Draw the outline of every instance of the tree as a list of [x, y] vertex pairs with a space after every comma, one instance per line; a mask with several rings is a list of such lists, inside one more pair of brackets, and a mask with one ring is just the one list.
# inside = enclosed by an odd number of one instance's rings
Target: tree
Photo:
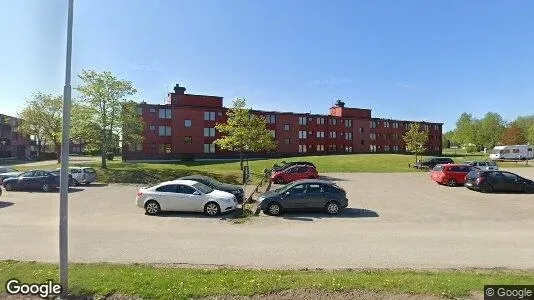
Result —
[[477, 120], [470, 114], [466, 113], [462, 113], [456, 123], [456, 127], [451, 136], [452, 141], [461, 145], [466, 145], [470, 143], [476, 143], [476, 130]]
[[243, 168], [243, 155], [247, 152], [256, 152], [267, 151], [276, 149], [276, 143], [266, 125], [266, 120], [262, 117], [253, 114], [250, 108], [246, 108], [246, 99], [236, 99], [233, 103], [233, 107], [227, 111], [227, 123], [218, 123], [215, 127], [223, 136], [214, 142], [217, 146], [224, 150], [234, 151], [239, 152], [241, 169]]
[[22, 120], [17, 130], [20, 133], [27, 136], [34, 136], [39, 145], [43, 145], [44, 141], [50, 142], [54, 147], [57, 156], [58, 164], [60, 161], [61, 135], [62, 131], [62, 105], [63, 101], [62, 96], [58, 96], [50, 94], [46, 94], [38, 92], [31, 99], [27, 101], [25, 106], [19, 115]]
[[417, 163], [418, 154], [422, 154], [426, 150], [428, 141], [429, 134], [428, 130], [420, 130], [420, 124], [416, 123], [411, 123], [407, 132], [403, 135], [404, 143], [405, 141], [407, 151], [415, 153], [415, 159]]
[[527, 135], [527, 137], [528, 143], [532, 145], [534, 144], [534, 123], [533, 126], [532, 124], [528, 130]]
[[527, 140], [521, 128], [517, 123], [513, 122], [507, 126], [503, 133], [503, 136], [501, 140], [501, 144], [506, 145], [516, 145], [523, 144], [527, 143]]
[[[77, 137], [82, 137], [86, 142], [94, 147], [100, 148], [101, 154], [101, 168], [107, 168], [107, 160], [106, 156], [107, 152], [113, 148], [119, 138], [126, 142], [141, 136], [141, 132], [135, 131], [143, 127], [141, 118], [134, 112], [130, 108], [131, 102], [125, 97], [133, 95], [137, 92], [130, 81], [117, 79], [111, 72], [105, 71], [100, 73], [93, 70], [83, 70], [79, 77], [83, 83], [76, 88], [80, 93], [80, 98], [77, 104], [81, 107], [80, 119], [76, 122], [78, 127], [75, 133]], [[128, 129], [123, 125], [128, 124]]]
[[477, 145], [491, 149], [498, 145], [502, 139], [505, 128], [505, 122], [503, 118], [497, 113], [492, 112], [488, 112], [480, 121], [479, 126], [476, 131], [477, 141]]

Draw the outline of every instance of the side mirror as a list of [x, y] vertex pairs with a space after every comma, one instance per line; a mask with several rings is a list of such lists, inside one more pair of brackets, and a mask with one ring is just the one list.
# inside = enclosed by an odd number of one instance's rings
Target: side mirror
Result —
[[201, 195], [200, 192], [196, 191], [192, 194], [194, 195], [198, 195], [196, 196]]
[[290, 193], [291, 192], [287, 191], [286, 190], [285, 195], [290, 195]]

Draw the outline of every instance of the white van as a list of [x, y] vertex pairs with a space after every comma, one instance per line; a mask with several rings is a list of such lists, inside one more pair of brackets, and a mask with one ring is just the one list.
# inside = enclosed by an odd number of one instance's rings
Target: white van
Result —
[[490, 155], [490, 159], [495, 160], [505, 160], [509, 159], [514, 160], [522, 160], [529, 159], [529, 160], [534, 158], [533, 145], [506, 145], [504, 146], [496, 146]]

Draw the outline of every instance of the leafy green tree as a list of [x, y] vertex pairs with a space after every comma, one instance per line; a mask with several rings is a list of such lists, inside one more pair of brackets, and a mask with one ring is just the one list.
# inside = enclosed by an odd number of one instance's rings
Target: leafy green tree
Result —
[[265, 118], [253, 114], [251, 109], [246, 108], [246, 99], [236, 99], [233, 103], [233, 107], [227, 111], [227, 123], [218, 123], [215, 127], [223, 136], [214, 142], [220, 149], [239, 152], [241, 169], [243, 168], [243, 155], [249, 152], [256, 152], [267, 151], [276, 149], [276, 142], [267, 127]]
[[480, 121], [479, 125], [476, 131], [477, 140], [476, 144], [487, 148], [491, 149], [500, 143], [503, 137], [503, 134], [505, 130], [505, 122], [503, 118], [497, 113], [493, 112], [488, 112]]
[[470, 143], [476, 143], [476, 131], [477, 123], [475, 118], [470, 114], [466, 113], [462, 113], [456, 123], [456, 127], [451, 136], [452, 141], [461, 145], [466, 145]]
[[427, 147], [428, 142], [429, 134], [428, 130], [421, 130], [421, 127], [419, 123], [410, 123], [408, 131], [407, 130], [403, 136], [403, 139], [406, 145], [407, 152], [413, 152], [415, 155], [415, 160], [417, 163], [418, 154], [424, 153]]
[[534, 145], [534, 124], [530, 126], [527, 132], [527, 140], [529, 144]]
[[126, 99], [126, 97], [133, 95], [137, 92], [130, 81], [122, 80], [115, 77], [112, 73], [107, 71], [101, 72], [97, 72], [93, 70], [83, 70], [79, 77], [83, 83], [76, 88], [80, 95], [80, 100], [76, 103], [82, 107], [81, 112], [77, 121], [77, 128], [75, 134], [78, 138], [82, 138], [87, 141], [90, 147], [101, 149], [101, 167], [105, 169], [107, 165], [106, 153], [114, 148], [118, 137], [127, 142], [134, 140], [141, 139], [141, 131], [136, 131], [142, 127], [142, 120], [131, 107], [131, 101]]
[[22, 120], [17, 130], [21, 134], [29, 136], [34, 136], [38, 143], [42, 144], [46, 141], [52, 144], [56, 152], [58, 163], [60, 162], [60, 157], [62, 125], [62, 106], [63, 98], [60, 96], [38, 92], [31, 99], [27, 101], [19, 116]]
[[513, 122], [514, 123], [520, 128], [522, 132], [525, 137], [530, 143], [534, 143], [534, 141], [533, 140], [529, 140], [529, 131], [534, 125], [534, 115], [528, 115], [524, 116], [520, 116], [516, 118]]

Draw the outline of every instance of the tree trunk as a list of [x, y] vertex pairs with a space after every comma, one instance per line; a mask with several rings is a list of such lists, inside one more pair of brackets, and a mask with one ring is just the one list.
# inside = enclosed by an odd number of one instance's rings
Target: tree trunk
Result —
[[107, 156], [106, 158], [107, 150], [107, 145], [106, 138], [107, 136], [105, 130], [103, 130], [102, 135], [101, 158], [101, 168], [103, 169], [107, 169]]
[[239, 152], [240, 162], [240, 169], [243, 170], [243, 152]]
[[61, 146], [57, 144], [55, 144], [55, 150], [57, 159], [57, 163], [60, 164], [61, 162]]

